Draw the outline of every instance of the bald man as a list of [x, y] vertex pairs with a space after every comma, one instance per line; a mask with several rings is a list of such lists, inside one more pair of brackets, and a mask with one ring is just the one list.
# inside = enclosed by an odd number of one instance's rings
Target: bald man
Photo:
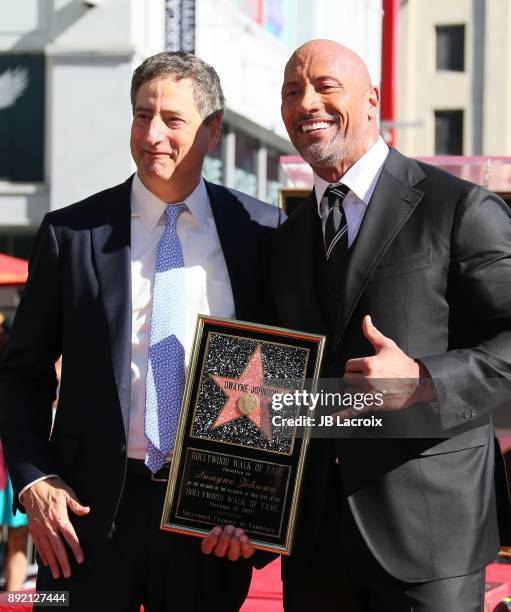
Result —
[[[378, 416], [401, 415], [434, 423], [451, 436], [431, 438], [430, 430], [416, 431], [414, 438], [384, 439], [366, 428], [363, 439], [354, 427], [349, 438], [311, 440], [293, 556], [283, 559], [285, 609], [289, 612], [314, 609], [343, 611], [434, 612], [480, 611], [483, 605], [485, 565], [495, 559], [499, 546], [499, 528], [509, 527], [509, 502], [506, 483], [491, 421], [480, 407], [463, 401], [464, 390], [484, 386], [484, 378], [511, 377], [511, 216], [505, 203], [493, 193], [389, 149], [378, 133], [379, 94], [362, 60], [350, 50], [332, 41], [314, 40], [297, 49], [286, 65], [282, 93], [282, 116], [292, 143], [314, 172], [314, 189], [286, 223], [269, 237], [268, 262], [272, 324], [327, 335], [327, 347], [322, 376], [374, 391], [383, 388], [377, 381], [386, 380], [391, 393]], [[365, 411], [343, 410], [345, 418]]]

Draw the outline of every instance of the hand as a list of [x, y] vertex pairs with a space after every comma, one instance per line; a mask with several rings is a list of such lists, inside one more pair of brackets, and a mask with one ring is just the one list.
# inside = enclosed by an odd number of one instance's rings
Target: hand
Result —
[[375, 351], [374, 356], [352, 359], [346, 363], [344, 378], [350, 386], [362, 386], [364, 392], [378, 392], [383, 394], [384, 402], [382, 407], [373, 406], [359, 410], [350, 408], [337, 413], [342, 417], [352, 417], [363, 412], [379, 410], [389, 411], [400, 410], [409, 406], [414, 402], [434, 399], [429, 385], [420, 385], [421, 379], [429, 378], [428, 372], [419, 364], [405, 354], [392, 339], [386, 337], [373, 325], [370, 316], [366, 314], [362, 323], [362, 332], [372, 345]]
[[234, 561], [238, 560], [240, 556], [246, 559], [250, 558], [255, 552], [253, 547], [243, 529], [235, 527], [231, 525], [228, 525], [223, 528], [219, 526], [214, 527], [201, 543], [201, 549], [204, 554], [210, 554], [212, 551], [218, 557], [223, 557], [227, 556], [229, 560]]
[[90, 507], [81, 505], [74, 491], [59, 478], [50, 478], [38, 482], [24, 492], [21, 499], [27, 514], [29, 529], [38, 552], [44, 565], [49, 566], [54, 579], [58, 579], [61, 572], [67, 579], [71, 574], [71, 568], [62, 538], [70, 547], [78, 564], [84, 561], [84, 555], [75, 531], [69, 519], [68, 508], [75, 514], [79, 516], [87, 515], [90, 511]]

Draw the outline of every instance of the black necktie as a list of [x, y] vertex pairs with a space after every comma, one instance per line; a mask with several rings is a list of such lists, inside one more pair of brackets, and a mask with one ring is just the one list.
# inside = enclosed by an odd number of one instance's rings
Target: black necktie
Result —
[[348, 230], [345, 212], [342, 204], [344, 199], [350, 190], [346, 185], [340, 184], [328, 188], [325, 193], [328, 200], [328, 215], [325, 226], [325, 253], [329, 266], [337, 267], [346, 259], [348, 252]]

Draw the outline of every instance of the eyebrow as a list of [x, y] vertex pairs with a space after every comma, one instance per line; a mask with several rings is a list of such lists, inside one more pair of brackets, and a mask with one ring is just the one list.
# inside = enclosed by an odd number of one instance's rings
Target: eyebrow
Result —
[[[342, 80], [337, 77], [336, 76], [327, 74], [328, 75], [321, 75], [314, 78], [314, 81], [329, 80], [335, 80], [337, 83], [342, 84]], [[282, 88], [283, 89], [288, 86], [295, 86], [299, 84], [299, 80], [293, 80], [291, 81], [287, 81], [283, 83]]]
[[[160, 109], [160, 113], [163, 114], [170, 114], [178, 116], [182, 116], [183, 115], [182, 111], [169, 109]], [[150, 113], [154, 113], [154, 109], [141, 106], [136, 106], [133, 112], [137, 112], [141, 111]]]

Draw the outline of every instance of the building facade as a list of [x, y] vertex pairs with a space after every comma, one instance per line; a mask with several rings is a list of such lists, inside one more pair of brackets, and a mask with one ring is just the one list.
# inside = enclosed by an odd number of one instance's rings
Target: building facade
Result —
[[508, 34], [511, 24], [511, 4], [505, 0], [402, 0], [398, 20], [398, 81], [397, 146], [408, 155], [511, 155], [511, 119], [506, 111], [511, 101], [511, 42]]
[[129, 93], [132, 70], [147, 56], [167, 48], [182, 48], [196, 53], [217, 68], [227, 100], [221, 143], [207, 158], [204, 169], [206, 178], [244, 191], [276, 204], [281, 177], [279, 157], [293, 152], [280, 117], [280, 89], [284, 65], [292, 49], [310, 38], [333, 38], [356, 49], [368, 63], [375, 83], [380, 81], [381, 1], [319, 0], [313, 3], [306, 0], [51, 0], [2, 0], [0, 7], [0, 213], [0, 251], [27, 258], [37, 228], [46, 212], [59, 208], [126, 179], [135, 170], [128, 147], [131, 116]]

